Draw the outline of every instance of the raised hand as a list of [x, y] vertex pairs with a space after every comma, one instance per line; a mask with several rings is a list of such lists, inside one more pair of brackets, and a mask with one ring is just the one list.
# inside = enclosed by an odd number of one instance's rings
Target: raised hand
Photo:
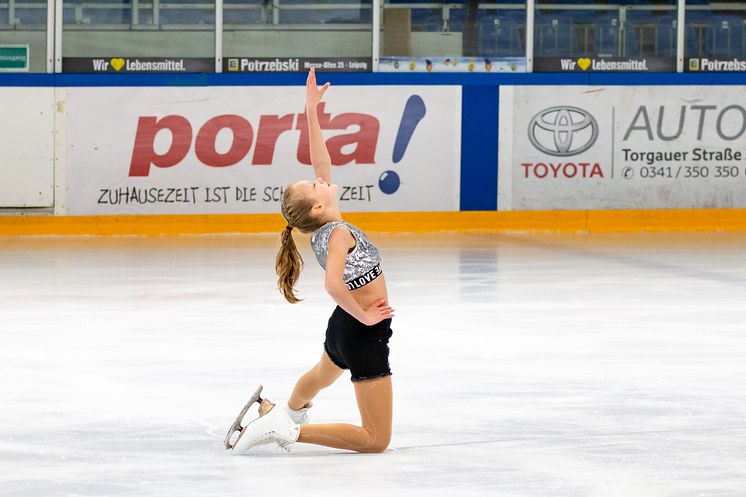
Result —
[[331, 86], [329, 82], [325, 83], [320, 89], [317, 85], [315, 71], [312, 67], [308, 74], [306, 85], [306, 108], [314, 111], [322, 99], [326, 91]]

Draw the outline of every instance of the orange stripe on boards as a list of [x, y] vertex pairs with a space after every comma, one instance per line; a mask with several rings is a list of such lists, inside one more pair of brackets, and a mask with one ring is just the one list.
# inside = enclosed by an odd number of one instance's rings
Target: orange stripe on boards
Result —
[[701, 231], [746, 231], [746, 209], [682, 209], [680, 210], [587, 211], [588, 217], [588, 223], [587, 230], [591, 232], [626, 232]]
[[10, 216], [0, 217], [0, 235], [146, 235], [150, 236], [196, 234], [244, 233], [257, 233], [274, 231], [278, 232], [284, 228], [285, 224], [280, 214], [255, 214], [251, 215], [134, 215], [112, 216]]
[[[562, 233], [585, 232], [604, 233], [615, 232], [698, 231], [746, 231], [746, 209], [709, 209], [705, 210], [620, 210], [598, 211], [518, 211], [347, 213], [345, 219], [368, 231], [379, 232], [405, 232], [420, 233], [442, 231], [525, 232], [553, 232]], [[239, 215], [141, 215], [119, 216], [0, 216], [0, 235], [133, 235], [162, 236], [199, 234], [254, 233], [279, 233], [286, 225], [280, 214], [243, 214]]]

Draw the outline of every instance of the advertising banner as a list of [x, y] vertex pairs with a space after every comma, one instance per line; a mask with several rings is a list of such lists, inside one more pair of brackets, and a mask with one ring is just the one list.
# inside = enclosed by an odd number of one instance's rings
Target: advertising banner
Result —
[[746, 59], [738, 58], [723, 59], [713, 58], [686, 58], [684, 67], [687, 72], [746, 72]]
[[318, 72], [370, 72], [372, 68], [372, 57], [330, 57], [320, 58], [298, 57], [275, 58], [259, 57], [228, 57], [223, 59], [223, 72], [232, 72], [308, 72], [312, 67]]
[[380, 58], [379, 67], [379, 72], [478, 72], [482, 73], [499, 72], [526, 72], [526, 57], [464, 57], [460, 56], [444, 57], [398, 57], [388, 56]]
[[62, 61], [62, 70], [66, 73], [188, 73], [215, 72], [215, 63], [214, 58], [156, 57], [64, 57]]
[[498, 210], [625, 209], [711, 208], [746, 207], [746, 100], [746, 87], [719, 86], [716, 92], [710, 87], [675, 86], [635, 87], [504, 87], [500, 88], [500, 125], [498, 196]]
[[556, 57], [535, 57], [533, 68], [535, 72], [676, 72], [676, 59], [672, 57], [633, 57], [627, 58], [595, 57], [566, 58]]
[[[293, 181], [314, 178], [309, 155], [309, 138], [304, 110], [304, 87], [123, 88], [70, 88], [67, 92], [67, 155], [67, 213], [73, 215], [114, 214], [156, 214], [277, 213], [284, 188]], [[331, 86], [319, 108], [320, 123], [332, 161], [332, 181], [338, 184], [342, 211], [455, 211], [459, 209], [461, 87], [386, 87]]]

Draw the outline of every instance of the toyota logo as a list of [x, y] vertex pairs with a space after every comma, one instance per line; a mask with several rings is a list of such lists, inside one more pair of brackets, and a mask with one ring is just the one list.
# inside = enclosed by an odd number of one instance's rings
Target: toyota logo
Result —
[[589, 149], [595, 142], [598, 136], [598, 126], [594, 117], [585, 110], [570, 106], [556, 106], [544, 110], [535, 115], [530, 121], [528, 129], [528, 136], [532, 144], [540, 151], [553, 156], [565, 157], [581, 153]]

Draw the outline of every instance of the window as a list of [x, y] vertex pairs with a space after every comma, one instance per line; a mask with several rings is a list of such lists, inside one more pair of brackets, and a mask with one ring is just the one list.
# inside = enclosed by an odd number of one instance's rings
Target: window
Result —
[[676, 0], [560, 0], [544, 1], [536, 4], [536, 15], [534, 34], [534, 66], [535, 70], [560, 71], [616, 71], [635, 72], [676, 70]]
[[[682, 63], [685, 71], [746, 71], [746, 3], [734, 0], [686, 0], [684, 13], [678, 11], [678, 0], [537, 0], [529, 13], [526, 2], [511, 0], [381, 0], [375, 13], [373, 0], [222, 0], [218, 12], [216, 0], [62, 0], [62, 11], [56, 20], [50, 10], [53, 0], [0, 0], [0, 71], [112, 73], [131, 72], [185, 73], [194, 72], [306, 72], [311, 66], [322, 72], [374, 71], [374, 51], [378, 56], [378, 70], [388, 72], [506, 72], [677, 71]], [[54, 33], [60, 23], [63, 33]], [[677, 46], [683, 34], [683, 47]]]
[[63, 72], [213, 72], [215, 65], [215, 0], [179, 0], [173, 3], [156, 0], [143, 1], [137, 0], [103, 1], [63, 0], [63, 29], [62, 38]]
[[24, 0], [20, 2], [13, 0], [0, 0], [0, 72], [31, 72], [44, 73], [51, 69], [51, 61], [48, 61], [48, 41], [47, 37], [48, 9], [47, 0]]
[[746, 71], [746, 31], [744, 23], [746, 16], [746, 4], [739, 1], [719, 1], [716, 5], [704, 0], [687, 0], [686, 7], [685, 46], [685, 71]]
[[372, 67], [372, 1], [367, 0], [226, 0], [223, 9], [223, 71], [228, 72], [305, 72], [312, 66], [321, 71], [370, 71]]
[[483, 2], [476, 0], [465, 0], [449, 3], [397, 0], [387, 0], [383, 6], [381, 57], [381, 71], [417, 71], [512, 72], [525, 70], [526, 2], [504, 0], [494, 0]]

